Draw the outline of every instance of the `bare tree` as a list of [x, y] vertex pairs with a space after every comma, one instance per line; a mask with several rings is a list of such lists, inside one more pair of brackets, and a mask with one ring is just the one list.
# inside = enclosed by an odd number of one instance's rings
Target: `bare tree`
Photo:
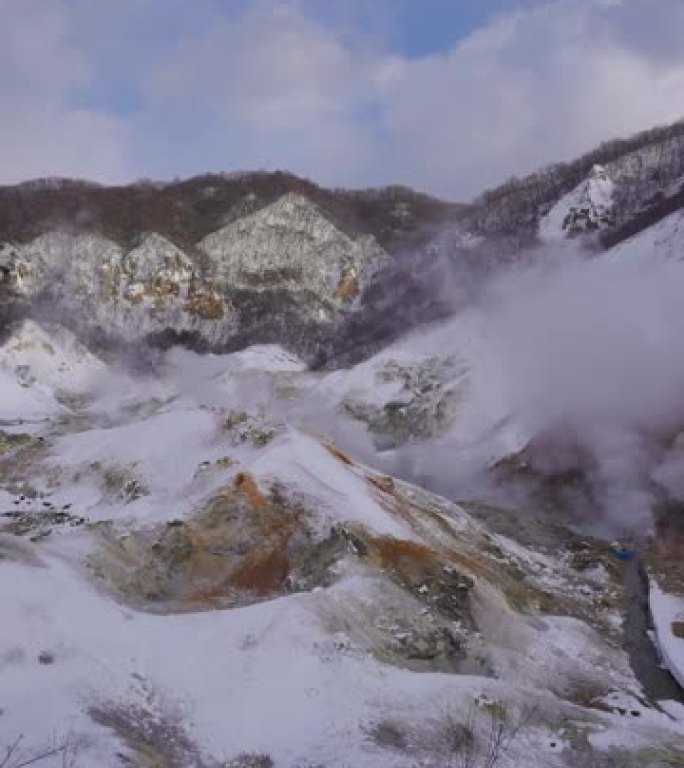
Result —
[[509, 751], [512, 745], [524, 727], [530, 724], [535, 715], [535, 710], [531, 708], [524, 708], [516, 718], [510, 717], [502, 704], [496, 702], [483, 704], [471, 704], [465, 722], [460, 721], [449, 706], [444, 715], [442, 724], [443, 746], [447, 761], [445, 768], [495, 768]]
[[21, 733], [5, 750], [4, 755], [0, 755], [0, 768], [25, 768], [39, 764], [52, 758], [57, 758], [60, 762], [60, 768], [77, 768], [77, 759], [81, 741], [70, 731], [61, 738], [54, 737], [48, 744], [41, 748], [28, 750], [22, 747], [24, 737]]

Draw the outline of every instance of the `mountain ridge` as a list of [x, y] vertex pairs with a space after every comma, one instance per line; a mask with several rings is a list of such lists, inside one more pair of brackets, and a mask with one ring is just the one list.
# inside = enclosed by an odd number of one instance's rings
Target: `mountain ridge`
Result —
[[[11, 321], [31, 315], [65, 324], [99, 347], [120, 347], [144, 341], [158, 348], [180, 343], [202, 351], [230, 351], [255, 343], [283, 343], [317, 368], [361, 360], [415, 326], [447, 316], [472, 298], [484, 281], [503, 265], [524, 257], [528, 250], [544, 243], [550, 215], [554, 217], [555, 241], [573, 239], [594, 250], [606, 250], [654, 225], [684, 205], [684, 121], [606, 144], [570, 163], [557, 164], [489, 191], [470, 204], [448, 203], [401, 186], [359, 190], [328, 190], [295, 175], [279, 171], [205, 175], [171, 183], [140, 182], [114, 188], [76, 180], [44, 179], [0, 189], [0, 322], [5, 330]], [[146, 249], [149, 275], [141, 283], [128, 267], [140, 247]], [[182, 280], [169, 279], [169, 259], [182, 266]], [[601, 210], [593, 210], [596, 185], [603, 185]], [[58, 239], [62, 244], [59, 255], [49, 249]]]

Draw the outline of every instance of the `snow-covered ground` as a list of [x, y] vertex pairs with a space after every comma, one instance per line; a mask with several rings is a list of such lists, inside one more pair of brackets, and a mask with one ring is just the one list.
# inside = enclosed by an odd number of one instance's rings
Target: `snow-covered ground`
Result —
[[[0, 518], [0, 747], [24, 735], [20, 746], [28, 757], [54, 739], [72, 738], [82, 768], [126, 765], [218, 766], [244, 752], [270, 755], [277, 767], [382, 768], [442, 766], [454, 759], [453, 723], [470, 724], [483, 744], [492, 718], [520, 731], [500, 765], [523, 768], [561, 768], [590, 748], [681, 749], [684, 723], [645, 705], [618, 638], [620, 583], [610, 576], [611, 561], [597, 545], [590, 545], [592, 568], [576, 568], [572, 549], [538, 547], [496, 534], [462, 507], [379, 473], [368, 465], [378, 455], [365, 428], [340, 405], [352, 397], [376, 404], [429, 387], [437, 400], [454, 390], [469, 406], [459, 418], [461, 445], [510, 428], [496, 423], [506, 413], [488, 358], [480, 355], [474, 318], [405, 341], [351, 371], [315, 375], [277, 347], [259, 347], [233, 355], [201, 357], [175, 349], [155, 375], [137, 379], [108, 367], [59, 330], [25, 324], [0, 350], [0, 386], [6, 417], [42, 422], [2, 428]], [[327, 442], [334, 425], [324, 414], [333, 405], [343, 434], [366, 435], [363, 464]], [[272, 568], [283, 540], [287, 573], [262, 589], [259, 568]], [[430, 364], [416, 371], [416, 348]], [[60, 767], [61, 754], [43, 764]]]
[[660, 588], [657, 583], [652, 582], [650, 588], [650, 597], [649, 601], [657, 643], [661, 653], [664, 663], [678, 682], [684, 689], [684, 597], [667, 593]]
[[621, 259], [640, 260], [647, 263], [652, 263], [654, 259], [680, 261], [684, 259], [684, 211], [677, 211], [664, 218], [654, 225], [644, 230], [640, 233], [614, 247], [609, 253], [609, 259]]

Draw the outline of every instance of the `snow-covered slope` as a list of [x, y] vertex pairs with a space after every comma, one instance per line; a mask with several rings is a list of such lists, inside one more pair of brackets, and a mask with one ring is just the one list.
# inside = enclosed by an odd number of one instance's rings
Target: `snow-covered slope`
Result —
[[[623, 594], [618, 565], [606, 544], [540, 523], [518, 539], [490, 523], [487, 506], [459, 505], [376, 471], [326, 439], [327, 426], [316, 404], [370, 395], [377, 376], [388, 379], [386, 397], [442, 396], [461, 385], [462, 360], [433, 361], [416, 372], [415, 347], [408, 343], [349, 373], [312, 374], [276, 347], [262, 347], [229, 356], [201, 356], [174, 350], [154, 378], [127, 381], [126, 393], [108, 389], [95, 377], [87, 399], [69, 402], [69, 413], [52, 414], [33, 434], [3, 433], [0, 443], [0, 584], [0, 689], [2, 693], [0, 744], [11, 744], [24, 733], [20, 747], [27, 759], [52, 739], [75, 750], [78, 765], [250, 766], [254, 765], [394, 768], [449, 765], [460, 753], [453, 736], [466, 727], [478, 760], [485, 760], [492, 726], [514, 734], [500, 765], [547, 768], [594, 760], [614, 745], [627, 760], [657, 749], [678, 758], [684, 729], [678, 710], [671, 718], [646, 703], [620, 642], [620, 607]], [[68, 370], [85, 358], [96, 373], [104, 365], [57, 341], [61, 332], [28, 325], [0, 349], [9, 360], [28, 336], [37, 341], [30, 364], [45, 393], [62, 386], [62, 371], [51, 366], [49, 346], [63, 355]], [[451, 327], [421, 340], [420, 351], [432, 360], [455, 330]], [[464, 321], [459, 337], [467, 360], [467, 340], [476, 338], [474, 323]], [[359, 421], [342, 407], [341, 423]], [[61, 750], [48, 765], [62, 766]], [[312, 408], [308, 425], [303, 400]], [[271, 392], [270, 409], [260, 397]]]
[[684, 596], [669, 594], [661, 589], [655, 581], [651, 584], [650, 595], [650, 606], [653, 618], [656, 638], [664, 662], [678, 682], [684, 689]]
[[575, 189], [560, 199], [541, 220], [539, 226], [539, 234], [542, 241], [548, 243], [583, 234], [595, 233], [613, 224], [614, 192], [614, 184], [603, 166], [595, 166], [587, 180], [582, 183]]
[[105, 375], [105, 365], [85, 349], [70, 332], [60, 327], [52, 327], [47, 330], [32, 321], [25, 321], [16, 328], [15, 332], [0, 349], [0, 420], [7, 422], [32, 422], [44, 419], [51, 415], [68, 413], [68, 403], [75, 398], [81, 398], [88, 395], [97, 380]]
[[13, 372], [19, 381], [26, 387], [36, 386], [47, 393], [55, 394], [64, 391], [72, 394], [85, 393], [92, 387], [94, 378], [104, 373], [105, 365], [85, 348], [72, 333], [58, 326], [45, 329], [33, 321], [27, 320], [20, 324], [10, 338], [0, 349], [0, 367], [7, 372]]
[[684, 259], [684, 211], [677, 211], [662, 219], [655, 224], [612, 248], [607, 252], [611, 259], [619, 259], [640, 260], [647, 264], [655, 260], [662, 259], [680, 260]]
[[[623, 227], [637, 231], [648, 226], [658, 217], [662, 205], [675, 204], [667, 212], [674, 210], [677, 199], [681, 200], [684, 175], [684, 122], [680, 121], [671, 125], [644, 132], [628, 139], [605, 143], [573, 161], [550, 165], [524, 178], [514, 178], [485, 193], [476, 201], [470, 214], [474, 231], [489, 236], [505, 235], [520, 243], [530, 244], [541, 229], [542, 234], [555, 240], [564, 235], [602, 230], [618, 236]], [[653, 216], [642, 216], [648, 210]]]
[[[572, 432], [579, 421], [552, 435], [517, 390], [542, 359], [542, 387], [559, 394], [577, 333], [552, 327], [564, 290], [537, 306], [536, 286], [549, 271], [536, 265], [514, 313], [497, 315], [521, 279], [514, 269], [484, 301], [439, 324], [416, 330], [358, 365], [337, 371], [311, 371], [299, 357], [276, 344], [251, 345], [231, 354], [200, 354], [175, 347], [164, 352], [144, 376], [116, 369], [87, 350], [69, 330], [29, 320], [15, 325], [0, 348], [0, 750], [21, 736], [21, 761], [55, 744], [51, 765], [60, 768], [74, 751], [75, 766], [116, 766], [397, 768], [486, 764], [492, 730], [513, 736], [499, 765], [510, 768], [565, 768], [606, 764], [663, 767], [684, 761], [684, 711], [633, 673], [622, 626], [624, 604], [646, 599], [632, 592], [608, 543], [563, 527], [563, 513], [588, 497], [590, 516], [600, 508], [589, 482], [615, 480], [625, 434], [609, 433], [607, 464]], [[283, 321], [268, 303], [235, 306], [231, 299], [246, 291], [251, 302], [285, 290], [307, 332], [355, 310], [358, 293], [388, 261], [373, 240], [346, 236], [305, 199], [292, 195], [219, 229], [191, 253], [154, 233], [129, 250], [99, 236], [45, 235], [27, 246], [3, 250], [2, 284], [29, 300], [44, 296], [59, 276], [61, 312], [87, 311], [82, 329], [107, 324], [131, 340], [166, 330], [197, 332], [213, 343], [236, 333], [247, 309], [258, 322]], [[562, 250], [611, 284], [609, 311], [620, 284], [610, 283], [613, 265], [669, 265], [670, 284], [676, 287], [684, 227], [677, 213], [590, 261]], [[599, 228], [613, 205], [611, 181], [598, 168], [590, 179], [550, 211], [542, 226], [548, 241]], [[681, 598], [652, 555], [651, 610], [663, 659], [681, 684]], [[603, 360], [624, 335], [600, 327], [611, 314], [600, 314], [591, 332], [606, 343], [586, 359], [612, 405], [616, 391]], [[647, 480], [659, 483], [679, 450], [670, 423], [649, 442], [628, 443], [659, 464]], [[657, 364], [666, 335], [652, 336], [636, 312], [625, 332]], [[590, 414], [581, 376], [558, 401]], [[515, 352], [523, 330], [531, 346], [554, 353], [547, 359]], [[584, 302], [586, 283], [572, 272], [570, 279]], [[636, 364], [616, 368], [640, 383]], [[621, 494], [620, 506], [644, 496]], [[520, 381], [506, 368], [515, 357]]]

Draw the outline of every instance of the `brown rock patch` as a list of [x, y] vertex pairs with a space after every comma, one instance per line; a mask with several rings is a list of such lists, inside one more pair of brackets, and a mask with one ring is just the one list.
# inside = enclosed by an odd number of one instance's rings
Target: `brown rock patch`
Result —
[[118, 536], [105, 531], [105, 549], [92, 563], [96, 575], [124, 597], [147, 608], [170, 611], [199, 610], [242, 604], [258, 599], [273, 597], [285, 592], [290, 571], [290, 549], [294, 535], [306, 539], [306, 528], [302, 510], [288, 503], [280, 494], [264, 492], [249, 473], [239, 473], [233, 483], [214, 495], [204, 507], [188, 520], [174, 520], [159, 528]]
[[213, 293], [204, 292], [202, 293], [195, 293], [189, 297], [185, 304], [185, 310], [205, 320], [220, 320], [226, 315], [226, 307], [224, 301]]

